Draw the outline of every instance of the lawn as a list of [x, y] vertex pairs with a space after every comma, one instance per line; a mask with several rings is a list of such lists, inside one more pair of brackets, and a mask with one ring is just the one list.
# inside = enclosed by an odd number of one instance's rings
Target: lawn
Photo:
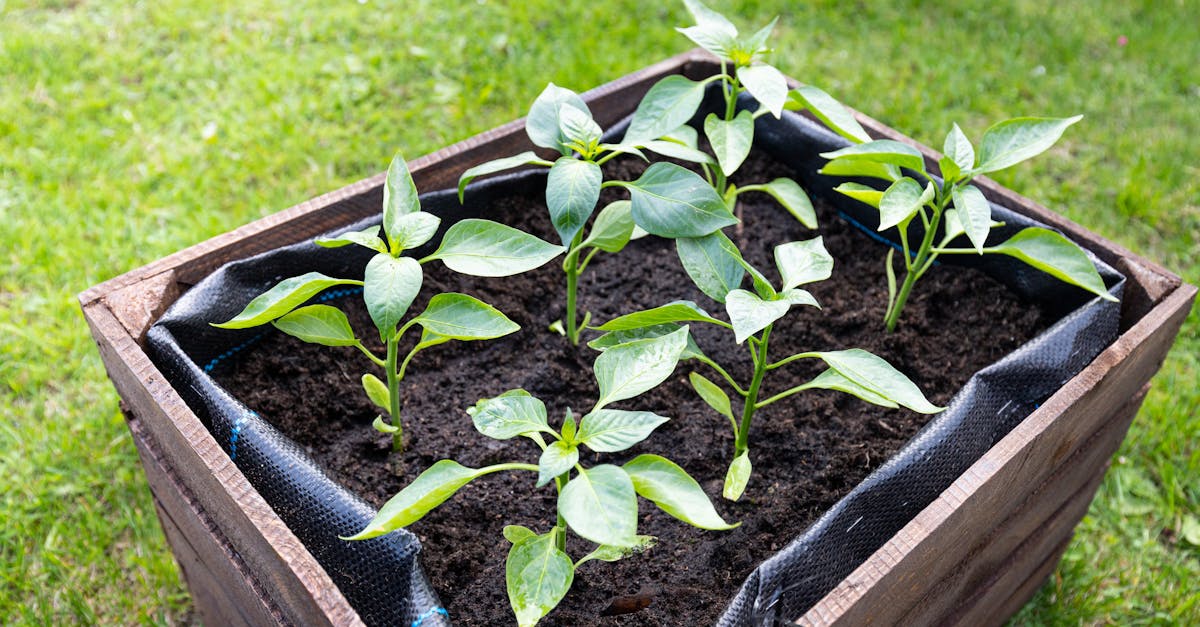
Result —
[[[381, 170], [397, 148], [413, 158], [523, 114], [547, 80], [582, 91], [689, 47], [670, 27], [686, 23], [681, 6], [634, 0], [556, 0], [382, 3], [369, 1], [120, 2], [0, 0], [0, 516], [0, 623], [175, 623], [189, 619], [189, 599], [159, 528], [133, 446], [73, 295], [87, 287], [191, 244]], [[1057, 1], [1014, 0], [975, 2], [712, 2], [750, 27], [781, 13], [774, 64], [914, 137], [937, 146], [953, 121], [975, 138], [993, 121], [1009, 116], [1086, 114], [1051, 153], [996, 177], [1005, 184], [1197, 282], [1200, 277], [1200, 64], [1200, 4], [1192, 2]], [[1061, 566], [1016, 622], [1024, 624], [1200, 623], [1200, 315], [1193, 312]]]

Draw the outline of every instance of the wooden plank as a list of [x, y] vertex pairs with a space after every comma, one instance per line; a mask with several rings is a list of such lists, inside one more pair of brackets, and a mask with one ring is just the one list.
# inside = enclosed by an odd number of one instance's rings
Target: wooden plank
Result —
[[243, 476], [197, 418], [103, 303], [95, 302], [84, 309], [108, 372], [119, 394], [142, 420], [147, 433], [159, 444], [164, 464], [175, 470], [182, 484], [197, 497], [204, 511], [226, 538], [288, 621], [304, 625], [362, 625], [361, 620], [318, 563]]
[[[1073, 538], [1067, 537], [1062, 543], [1048, 551], [1047, 556], [1040, 565], [1035, 568], [1030, 576], [1012, 593], [1008, 599], [996, 605], [993, 610], [996, 617], [1006, 617], [1010, 618], [1020, 610], [1026, 603], [1030, 601], [1055, 570]], [[966, 626], [971, 624], [964, 621], [976, 618], [976, 613], [971, 611], [970, 615], [965, 615], [960, 619], [958, 624]]]
[[[1110, 459], [1121, 443], [1149, 388], [1147, 384], [1068, 457], [1058, 462], [1057, 469], [1040, 484], [1031, 484], [1022, 491], [1011, 495], [1013, 501], [1023, 500], [1019, 508], [1005, 519], [993, 518], [998, 524], [988, 534], [986, 526], [979, 527], [974, 545], [954, 569], [946, 573], [929, 573], [922, 595], [896, 623], [903, 624], [930, 624], [943, 621], [960, 607], [974, 605], [985, 592], [1003, 602], [1028, 576], [1030, 570], [1041, 564], [1047, 550], [1069, 535], [1084, 513], [1105, 473]], [[1064, 510], [1077, 511], [1079, 515], [1072, 519], [1064, 518]], [[1070, 505], [1081, 500], [1081, 506]]]
[[1186, 284], [1168, 297], [982, 457], [929, 506], [801, 618], [802, 624], [864, 624], [873, 619], [883, 622], [912, 606], [914, 596], [930, 573], [945, 573], [961, 562], [980, 528], [990, 528], [989, 521], [1009, 515], [1018, 504], [1009, 500], [1012, 493], [1020, 494], [1021, 486], [1041, 484], [1055, 466], [1075, 448], [1077, 442], [1095, 432], [1103, 421], [1137, 392], [1161, 364], [1191, 306], [1197, 290]]
[[140, 421], [127, 407], [123, 408], [153, 496], [160, 522], [193, 597], [193, 604], [204, 623], [212, 625], [240, 625], [268, 627], [287, 624], [280, 609], [271, 601], [224, 536], [198, 504], [196, 499], [178, 479], [173, 469], [166, 465], [157, 446], [145, 431]]

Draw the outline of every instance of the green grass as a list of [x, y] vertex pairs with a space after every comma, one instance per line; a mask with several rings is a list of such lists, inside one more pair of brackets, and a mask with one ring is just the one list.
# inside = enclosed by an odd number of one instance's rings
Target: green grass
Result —
[[[688, 43], [668, 27], [685, 24], [681, 7], [636, 1], [407, 2], [386, 10], [371, 2], [279, 2], [31, 3], [0, 0], [0, 516], [0, 623], [174, 623], [188, 618], [188, 598], [159, 529], [137, 458], [73, 295], [91, 285], [304, 199], [382, 170], [397, 147], [412, 158], [518, 116], [547, 81], [583, 90], [685, 49]], [[1199, 7], [1193, 2], [1019, 2], [863, 2], [713, 2], [754, 27], [782, 11], [776, 65], [920, 140], [937, 146], [954, 120], [974, 139], [992, 122], [1009, 115], [1087, 115], [1051, 153], [1000, 175], [1000, 181], [1185, 276], [1200, 282], [1200, 68]], [[1200, 548], [1184, 539], [1200, 512], [1200, 316], [1192, 314], [1060, 569], [1016, 621], [1037, 624], [1200, 622]]]

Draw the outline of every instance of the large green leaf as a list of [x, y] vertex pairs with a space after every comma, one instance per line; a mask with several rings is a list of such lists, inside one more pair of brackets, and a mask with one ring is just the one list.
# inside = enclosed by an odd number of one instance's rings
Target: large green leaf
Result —
[[465, 410], [471, 417], [474, 425], [481, 434], [497, 440], [505, 440], [519, 436], [539, 432], [554, 434], [547, 421], [547, 412], [544, 403], [523, 390], [512, 390], [497, 397], [479, 400], [476, 405]]
[[701, 321], [724, 326], [728, 324], [711, 316], [692, 301], [676, 301], [659, 307], [623, 315], [595, 328], [602, 331], [626, 330], [673, 322]]
[[902, 173], [899, 167], [891, 164], [857, 160], [838, 160], [827, 162], [817, 173], [829, 176], [860, 177], [876, 178], [891, 181], [895, 181], [902, 177]]
[[870, 142], [871, 138], [845, 106], [821, 89], [810, 85], [804, 85], [789, 92], [785, 108], [793, 110], [805, 108], [832, 130], [856, 143]]
[[882, 198], [885, 192], [863, 184], [852, 182], [844, 182], [833, 189], [835, 191], [873, 207], [879, 208], [881, 204]]
[[889, 164], [922, 172], [924, 171], [924, 160], [922, 154], [916, 148], [894, 140], [875, 140], [870, 142], [854, 145], [832, 152], [823, 153], [819, 155], [830, 160], [840, 159], [858, 161], [866, 161]]
[[285, 333], [307, 342], [329, 346], [352, 346], [358, 343], [346, 315], [340, 310], [331, 306], [317, 304], [296, 309], [273, 322], [274, 326]]
[[697, 238], [681, 238], [676, 240], [677, 253], [686, 272], [700, 290], [715, 301], [724, 303], [727, 294], [740, 286], [745, 270], [741, 263], [741, 254], [731, 240], [720, 230], [709, 235]]
[[590, 232], [581, 245], [585, 247], [591, 246], [610, 253], [620, 252], [630, 240], [635, 226], [631, 213], [632, 209], [629, 201], [620, 200], [612, 202], [603, 208], [597, 215]]
[[[616, 346], [638, 340], [655, 338], [670, 334], [684, 327], [675, 323], [662, 324], [625, 330], [611, 331], [587, 343], [589, 347], [601, 352]], [[704, 356], [689, 331], [687, 345], [680, 356], [680, 361]]]
[[651, 234], [669, 238], [688, 237], [700, 237], [737, 222], [723, 200], [711, 186], [699, 175], [675, 164], [664, 162], [657, 162], [648, 167], [639, 179], [632, 182], [615, 182], [630, 190], [633, 217], [636, 224]]
[[833, 369], [827, 369], [808, 382], [799, 387], [803, 389], [809, 389], [816, 388], [833, 390], [848, 393], [862, 400], [878, 405], [891, 408], [897, 408], [898, 404], [856, 383]]
[[607, 562], [614, 562], [634, 554], [642, 552], [652, 547], [658, 539], [653, 536], [637, 535], [634, 546], [624, 547], [619, 547], [607, 545], [601, 545], [591, 552], [576, 562], [576, 567], [590, 560], [599, 560]]
[[729, 524], [717, 513], [712, 503], [699, 484], [680, 467], [668, 459], [657, 455], [643, 454], [624, 464], [623, 468], [630, 478], [637, 494], [653, 502], [664, 511], [676, 518], [696, 527], [711, 530], [725, 530], [734, 528], [738, 524]]
[[632, 411], [609, 409], [600, 409], [583, 416], [574, 440], [597, 452], [617, 452], [625, 450], [647, 438], [654, 429], [668, 421], [668, 418], [645, 411]]
[[1010, 119], [997, 123], [986, 131], [981, 141], [978, 157], [979, 166], [974, 169], [974, 173], [985, 173], [1001, 170], [1033, 157], [1047, 150], [1057, 142], [1067, 128], [1080, 120], [1082, 116], [1077, 115], [1069, 118], [1043, 118], [1027, 117]]
[[945, 139], [943, 151], [946, 157], [950, 159], [961, 171], [969, 171], [974, 167], [975, 159], [975, 152], [971, 143], [959, 126], [955, 123]]
[[532, 151], [527, 151], [520, 154], [490, 161], [468, 169], [460, 177], [458, 185], [458, 193], [460, 202], [462, 202], [467, 185], [475, 178], [527, 165], [551, 165]]
[[706, 164], [715, 164], [715, 160], [705, 152], [673, 141], [663, 140], [653, 140], [643, 142], [642, 147], [663, 156], [684, 161]]
[[369, 314], [379, 330], [385, 336], [393, 333], [419, 291], [423, 280], [423, 276], [420, 264], [414, 259], [409, 257], [393, 257], [387, 254], [377, 254], [367, 264], [364, 281], [364, 298]]
[[393, 233], [397, 248], [396, 252], [416, 248], [428, 242], [436, 233], [441, 221], [439, 217], [423, 211], [418, 211], [401, 216], [395, 221]]
[[814, 353], [822, 359], [833, 369], [850, 381], [884, 398], [917, 412], [928, 414], [937, 413], [945, 409], [931, 404], [916, 385], [882, 358], [862, 349], [849, 349], [848, 350]]
[[704, 25], [676, 28], [676, 30], [700, 47], [723, 59], [727, 59], [732, 56], [733, 51], [737, 46], [736, 38], [719, 29]]
[[556, 607], [569, 590], [573, 582], [574, 564], [568, 555], [558, 549], [555, 534], [566, 532], [557, 529], [545, 535], [524, 537], [513, 545], [506, 560], [506, 585], [509, 600], [519, 627], [531, 627]]
[[691, 372], [689, 376], [689, 380], [695, 390], [702, 400], [721, 415], [733, 420], [732, 406], [729, 396], [718, 385], [696, 372]]
[[737, 78], [751, 95], [776, 118], [780, 118], [788, 96], [788, 87], [786, 78], [780, 71], [771, 65], [762, 64], [739, 67], [736, 72]]
[[751, 186], [754, 190], [766, 192], [770, 195], [794, 217], [807, 228], [813, 229], [817, 228], [816, 214], [810, 199], [800, 185], [790, 178], [777, 178], [765, 184]]
[[377, 537], [412, 524], [454, 495], [458, 490], [474, 479], [494, 471], [491, 467], [479, 469], [465, 467], [452, 460], [440, 460], [423, 472], [410, 484], [390, 499], [361, 531], [343, 539], [350, 540], [361, 540]]
[[738, 32], [734, 24], [723, 15], [707, 6], [699, 0], [683, 0], [685, 7], [694, 19], [697, 25], [723, 33], [730, 37], [736, 37]]
[[735, 341], [739, 344], [785, 315], [791, 306], [787, 300], [765, 300], [757, 295], [745, 290], [738, 289], [728, 293], [726, 300], [726, 308], [733, 326], [735, 334]]
[[318, 237], [313, 241], [317, 245], [326, 248], [336, 248], [352, 244], [356, 244], [381, 253], [388, 252], [387, 245], [378, 237], [379, 227], [373, 226], [359, 231], [348, 231], [332, 237]]
[[559, 476], [567, 472], [578, 462], [579, 456], [577, 446], [558, 440], [549, 444], [539, 457], [538, 465], [539, 469], [537, 488], [545, 485]]
[[491, 339], [514, 333], [521, 327], [492, 306], [468, 295], [457, 293], [442, 293], [433, 296], [425, 310], [414, 321], [426, 329], [442, 337], [459, 340], [478, 340]]
[[601, 167], [594, 162], [579, 160], [572, 157], [562, 157], [556, 161], [549, 171], [546, 190], [546, 199], [552, 223], [564, 246], [569, 246], [578, 232], [582, 229], [591, 215], [598, 200], [602, 181]]
[[1054, 231], [1037, 227], [1029, 227], [1019, 232], [1006, 241], [984, 251], [1004, 254], [1014, 257], [1069, 284], [1078, 286], [1107, 300], [1116, 301], [1116, 298], [1109, 294], [1102, 279], [1092, 263], [1082, 249], [1062, 235]]
[[877, 230], [881, 231], [894, 227], [906, 228], [910, 220], [916, 215], [925, 202], [924, 189], [915, 179], [904, 177], [894, 183], [884, 192], [879, 201], [880, 222]]
[[593, 412], [613, 402], [631, 398], [653, 388], [670, 376], [687, 344], [688, 328], [683, 327], [662, 337], [632, 341], [605, 350], [596, 360], [593, 368], [599, 387], [599, 397]]
[[953, 187], [952, 197], [957, 216], [962, 227], [967, 236], [976, 249], [981, 255], [992, 225], [990, 204], [979, 189], [971, 185]]
[[562, 133], [560, 121], [560, 109], [564, 107], [573, 108], [591, 117], [590, 111], [585, 103], [575, 92], [558, 86], [550, 82], [543, 91], [535, 100], [526, 119], [526, 131], [532, 142], [537, 146], [561, 151], [564, 155], [570, 152], [564, 147], [568, 140]]
[[563, 488], [558, 499], [558, 512], [578, 535], [599, 544], [618, 546], [632, 546], [636, 544], [637, 510], [637, 497], [630, 477], [621, 468], [611, 465], [601, 465], [578, 472]]
[[671, 75], [660, 80], [648, 91], [639, 104], [622, 141], [627, 144], [639, 144], [658, 139], [685, 124], [693, 117], [703, 98], [706, 83], [693, 81], [681, 75]]
[[819, 236], [812, 239], [787, 243], [777, 246], [774, 251], [775, 263], [781, 274], [784, 292], [800, 285], [829, 279], [832, 274], [834, 260], [823, 245], [823, 238]]
[[391, 250], [397, 250], [397, 244], [398, 222], [401, 216], [420, 211], [420, 204], [417, 191], [406, 162], [401, 153], [397, 152], [388, 168], [383, 189], [383, 217], [382, 224]]
[[723, 497], [729, 500], [736, 501], [742, 496], [752, 473], [752, 466], [747, 450], [731, 462], [726, 475], [723, 488]]
[[562, 246], [552, 244], [520, 230], [488, 220], [466, 219], [452, 225], [445, 234], [438, 249], [421, 262], [438, 259], [454, 271], [475, 276], [498, 277], [515, 275], [541, 266], [563, 252]]
[[754, 122], [752, 112], [743, 109], [731, 120], [727, 121], [711, 113], [704, 120], [704, 130], [719, 164], [726, 176], [733, 174], [747, 157], [753, 144], [754, 132]]
[[212, 326], [229, 329], [248, 328], [265, 324], [285, 314], [329, 287], [340, 285], [363, 285], [362, 281], [332, 278], [317, 272], [310, 272], [302, 275], [283, 280], [267, 291], [251, 300], [237, 316], [223, 323], [213, 323]]

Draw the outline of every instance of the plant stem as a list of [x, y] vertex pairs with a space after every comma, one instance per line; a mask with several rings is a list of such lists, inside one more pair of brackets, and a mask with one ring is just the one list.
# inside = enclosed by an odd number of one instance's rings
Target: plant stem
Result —
[[579, 344], [579, 335], [578, 322], [576, 316], [576, 308], [577, 288], [579, 273], [579, 253], [583, 235], [582, 228], [573, 239], [570, 251], [564, 261], [564, 268], [567, 279], [565, 326], [568, 339], [574, 346]]
[[392, 426], [396, 429], [393, 433], [393, 452], [399, 452], [403, 450], [403, 431], [400, 418], [399, 374], [397, 370], [398, 347], [399, 339], [394, 337], [387, 341], [387, 357], [385, 365], [389, 395], [389, 410]]
[[[944, 186], [941, 195], [933, 208], [933, 215], [926, 229], [914, 261], [909, 259], [910, 254], [905, 240], [905, 261], [906, 271], [904, 281], [892, 305], [888, 310], [885, 317], [885, 324], [889, 334], [894, 331], [913, 285], [932, 264], [938, 253], [933, 250], [933, 241], [942, 216], [951, 194], [946, 192]], [[900, 234], [904, 235], [904, 228], [901, 228]]]
[[[560, 512], [556, 509], [557, 514], [556, 521], [556, 527], [565, 531], [556, 534], [556, 545], [559, 550], [565, 552], [566, 550], [566, 537], [565, 530], [567, 526], [565, 519]], [[565, 473], [555, 478], [556, 492], [560, 494], [565, 486], [567, 481], [567, 473]]]
[[756, 405], [759, 392], [768, 364], [767, 356], [768, 340], [773, 325], [768, 325], [763, 331], [761, 338], [759, 342], [754, 375], [744, 402], [741, 423], [736, 437], [734, 457], [739, 457], [747, 450], [749, 430]]

